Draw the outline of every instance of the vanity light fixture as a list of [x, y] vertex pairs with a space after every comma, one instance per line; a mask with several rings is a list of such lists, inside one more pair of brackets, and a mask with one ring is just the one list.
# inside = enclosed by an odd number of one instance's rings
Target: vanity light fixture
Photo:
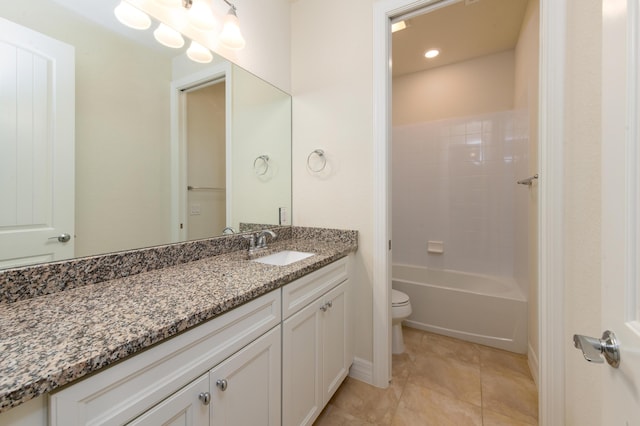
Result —
[[431, 59], [437, 57], [440, 53], [441, 52], [437, 49], [431, 49], [427, 51], [424, 56], [429, 59]]
[[188, 10], [187, 14], [190, 22], [194, 27], [202, 31], [211, 31], [216, 27], [217, 21], [213, 14], [207, 0], [188, 0], [183, 3]]
[[154, 32], [154, 37], [157, 41], [165, 46], [172, 48], [180, 48], [184, 46], [184, 40], [181, 34], [177, 31], [171, 28], [163, 23], [160, 23], [157, 28]]
[[151, 26], [151, 18], [145, 13], [124, 0], [121, 0], [118, 6], [114, 9], [114, 13], [117, 19], [124, 25], [134, 29], [145, 30]]
[[241, 33], [235, 5], [226, 0], [222, 0], [230, 6], [230, 8], [224, 20], [222, 31], [219, 38], [221, 43], [226, 47], [230, 49], [237, 50], [244, 48], [246, 43]]
[[188, 57], [192, 60], [199, 63], [207, 63], [211, 62], [213, 58], [212, 54], [209, 49], [208, 49], [195, 41], [192, 41], [190, 46], [186, 52]]
[[[190, 26], [203, 33], [205, 40], [216, 40], [211, 36], [210, 32], [219, 26], [219, 18], [214, 15], [210, 4], [211, 0], [155, 0], [158, 5], [167, 9], [167, 15], [154, 31], [154, 36], [159, 43], [171, 48], [181, 48], [185, 42], [181, 33], [173, 28], [187, 28], [184, 26]], [[223, 0], [230, 8], [224, 19], [222, 30], [218, 37], [219, 44], [229, 49], [238, 50], [244, 48], [246, 43], [240, 29], [236, 6], [227, 0]], [[148, 29], [151, 25], [151, 18], [142, 10], [130, 3], [131, 0], [120, 0], [119, 5], [115, 8], [114, 12], [119, 21], [125, 25], [137, 29]], [[187, 55], [191, 60], [202, 63], [212, 62], [213, 57], [211, 51], [200, 43], [193, 41], [187, 51]], [[194, 36], [199, 39], [198, 35]]]

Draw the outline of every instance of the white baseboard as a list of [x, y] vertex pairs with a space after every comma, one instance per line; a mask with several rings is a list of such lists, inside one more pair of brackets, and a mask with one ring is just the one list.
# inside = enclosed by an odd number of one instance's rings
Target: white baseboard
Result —
[[364, 382], [373, 385], [373, 366], [372, 362], [356, 357], [354, 357], [354, 360], [349, 372], [349, 376], [353, 378]]
[[528, 364], [535, 383], [539, 389], [538, 376], [539, 378], [539, 365], [538, 358], [531, 345], [529, 343], [528, 348], [528, 354], [527, 352], [528, 360]]

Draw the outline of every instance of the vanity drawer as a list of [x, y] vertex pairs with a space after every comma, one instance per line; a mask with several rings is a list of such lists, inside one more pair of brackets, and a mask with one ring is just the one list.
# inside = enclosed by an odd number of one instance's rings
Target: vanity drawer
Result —
[[138, 354], [77, 383], [52, 394], [50, 398], [50, 425], [71, 426], [90, 424], [99, 425], [118, 425], [126, 423], [186, 385], [281, 322], [281, 292], [277, 290], [271, 292]]
[[282, 294], [283, 320], [289, 317], [303, 308], [328, 291], [348, 278], [348, 258], [346, 257], [309, 274], [287, 285], [282, 288]]

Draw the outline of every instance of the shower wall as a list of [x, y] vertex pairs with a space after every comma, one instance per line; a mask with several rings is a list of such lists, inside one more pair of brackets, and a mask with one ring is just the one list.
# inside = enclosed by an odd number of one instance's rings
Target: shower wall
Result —
[[[520, 219], [516, 217], [516, 191], [524, 190], [516, 186], [516, 180], [527, 174], [528, 140], [528, 115], [522, 112], [502, 111], [393, 127], [393, 262], [398, 263], [494, 275], [513, 277], [516, 252], [515, 231]], [[430, 240], [444, 242], [444, 254], [427, 253], [427, 244]]]
[[[519, 278], [518, 266], [527, 263], [527, 245], [519, 243], [523, 233], [517, 231], [528, 226], [526, 189], [515, 182], [528, 176], [529, 136], [529, 114], [524, 106], [515, 103], [517, 58], [513, 49], [430, 70], [394, 78], [393, 85], [392, 183], [393, 199], [393, 262], [428, 267]], [[428, 241], [442, 241], [445, 245], [443, 254], [426, 252]], [[527, 279], [518, 279], [518, 283], [526, 295]]]

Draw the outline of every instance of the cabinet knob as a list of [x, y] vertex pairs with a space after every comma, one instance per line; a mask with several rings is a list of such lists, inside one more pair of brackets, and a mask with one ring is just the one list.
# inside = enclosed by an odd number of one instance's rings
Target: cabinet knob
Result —
[[198, 397], [199, 399], [203, 404], [204, 405], [209, 405], [209, 404], [211, 400], [211, 394], [208, 392], [201, 392]]
[[216, 386], [222, 391], [226, 391], [227, 387], [228, 387], [228, 383], [226, 379], [220, 379], [216, 381]]
[[328, 310], [328, 306], [326, 302], [325, 304], [323, 304], [320, 308], [320, 309], [322, 312], [326, 312]]

